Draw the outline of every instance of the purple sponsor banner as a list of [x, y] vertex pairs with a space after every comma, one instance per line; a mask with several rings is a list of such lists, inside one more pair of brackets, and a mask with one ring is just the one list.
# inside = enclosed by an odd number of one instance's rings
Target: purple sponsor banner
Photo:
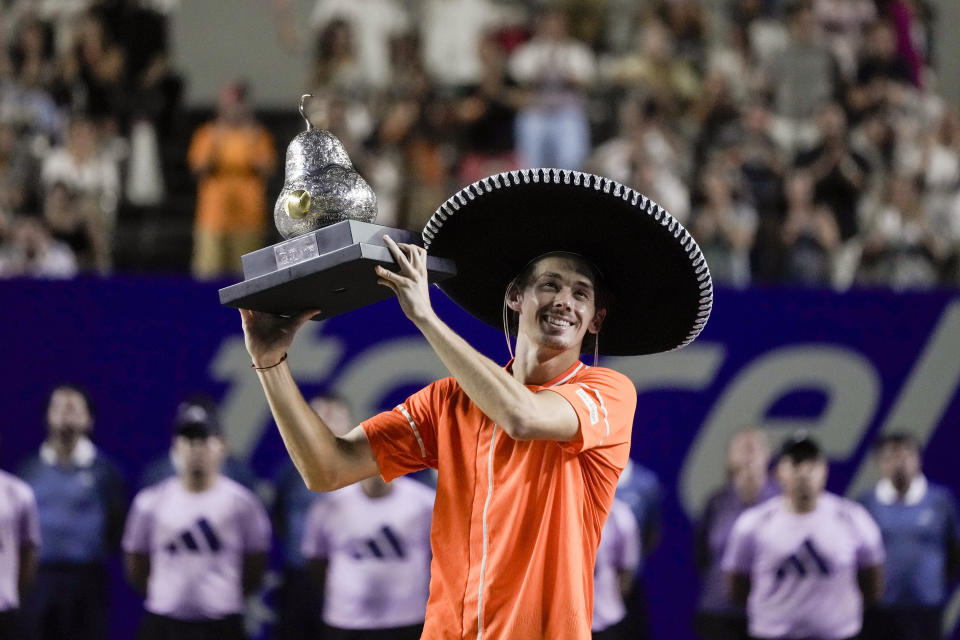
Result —
[[[717, 292], [715, 311], [702, 336], [692, 346], [674, 353], [601, 362], [627, 374], [637, 383], [639, 398], [632, 453], [634, 459], [655, 472], [664, 486], [663, 541], [646, 566], [645, 581], [655, 638], [692, 638], [690, 623], [699, 585], [693, 562], [692, 522], [708, 493], [723, 480], [724, 449], [729, 435], [744, 424], [758, 424], [784, 434], [799, 426], [809, 428], [823, 443], [831, 459], [830, 490], [855, 496], [873, 480], [869, 446], [883, 430], [908, 429], [927, 445], [923, 463], [928, 476], [960, 493], [954, 453], [960, 449], [960, 294], [953, 292], [906, 294], [878, 291], [844, 293], [774, 289]], [[202, 284], [183, 279], [146, 277], [133, 279], [84, 279], [68, 282], [0, 281], [6, 311], [0, 320], [4, 361], [5, 418], [0, 445], [0, 468], [13, 469], [43, 438], [45, 396], [57, 382], [75, 381], [89, 388], [97, 409], [94, 439], [119, 465], [133, 488], [143, 468], [168, 448], [175, 405], [191, 392], [207, 392], [218, 399], [231, 448], [262, 477], [269, 478], [286, 456], [242, 343], [238, 312], [217, 305], [217, 284]], [[424, 384], [445, 375], [442, 365], [392, 300], [307, 327], [291, 350], [290, 365], [305, 394], [330, 389], [346, 395], [360, 418], [393, 405]], [[439, 314], [481, 351], [501, 363], [508, 357], [502, 334], [475, 321], [437, 291], [434, 297]], [[138, 598], [115, 576], [111, 624], [116, 638], [130, 637], [139, 615]]]

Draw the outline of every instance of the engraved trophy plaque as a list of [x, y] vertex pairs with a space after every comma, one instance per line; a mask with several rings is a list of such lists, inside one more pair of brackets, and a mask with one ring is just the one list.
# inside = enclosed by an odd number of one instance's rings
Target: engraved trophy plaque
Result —
[[[308, 126], [292, 140], [286, 151], [284, 184], [274, 207], [274, 222], [284, 241], [242, 256], [244, 281], [219, 290], [220, 304], [283, 315], [291, 315], [310, 309], [321, 310], [314, 320], [326, 319], [393, 296], [391, 289], [378, 284], [374, 268], [377, 264], [396, 270], [396, 264], [382, 237], [386, 235], [398, 242], [422, 245], [420, 233], [374, 224], [377, 208], [375, 193], [354, 168], [341, 142], [330, 132], [313, 128], [303, 109], [308, 93], [300, 98], [300, 112]], [[451, 260], [427, 256], [428, 280], [438, 282], [455, 275], [455, 266]]]

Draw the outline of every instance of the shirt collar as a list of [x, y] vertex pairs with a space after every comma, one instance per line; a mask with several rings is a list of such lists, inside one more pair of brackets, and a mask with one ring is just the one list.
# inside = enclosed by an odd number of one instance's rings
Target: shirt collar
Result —
[[[922, 500], [926, 493], [928, 488], [928, 484], [927, 480], [923, 474], [919, 474], [912, 481], [902, 501], [905, 505], [910, 506], [916, 505]], [[875, 490], [875, 494], [878, 501], [884, 504], [890, 505], [898, 501], [899, 495], [892, 483], [889, 479], [884, 478], [879, 481]]]
[[[78, 441], [71, 455], [71, 462], [73, 466], [80, 467], [88, 467], [92, 465], [96, 454], [96, 446], [86, 437], [82, 437]], [[55, 465], [57, 461], [57, 457], [53, 447], [47, 441], [41, 445], [39, 454], [42, 461], [50, 466]]]
[[[569, 368], [554, 378], [542, 384], [531, 384], [526, 386], [542, 387], [540, 388], [555, 386], [569, 382], [576, 374], [590, 367], [577, 360]], [[512, 367], [515, 359], [511, 359], [504, 368], [507, 372], [512, 373]]]

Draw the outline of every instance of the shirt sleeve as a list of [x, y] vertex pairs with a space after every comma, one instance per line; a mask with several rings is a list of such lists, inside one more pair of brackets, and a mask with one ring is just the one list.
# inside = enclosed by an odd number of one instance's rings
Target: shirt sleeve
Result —
[[323, 525], [327, 518], [326, 500], [318, 500], [313, 503], [308, 513], [303, 531], [303, 537], [301, 545], [301, 554], [308, 559], [320, 559], [329, 557], [330, 547]]
[[241, 519], [243, 547], [244, 553], [255, 553], [266, 552], [270, 551], [271, 533], [271, 527], [268, 515], [264, 507], [255, 495], [249, 494], [246, 498], [245, 516]]
[[392, 410], [381, 413], [361, 423], [376, 458], [380, 472], [384, 480], [389, 481], [402, 475], [430, 467], [437, 468], [436, 436], [438, 419], [450, 397], [450, 378], [432, 383], [408, 398]]
[[748, 512], [738, 517], [735, 523], [722, 558], [721, 566], [724, 572], [732, 572], [750, 575], [755, 561], [755, 541], [753, 536], [751, 519]]
[[128, 553], [150, 553], [153, 527], [153, 519], [149, 503], [151, 499], [151, 495], [148, 490], [137, 495], [127, 517], [122, 540], [122, 549]]
[[857, 503], [850, 503], [851, 511], [854, 526], [858, 536], [856, 552], [856, 560], [858, 568], [870, 567], [883, 564], [885, 559], [885, 551], [881, 531], [867, 510], [861, 505]]
[[18, 520], [18, 536], [21, 546], [26, 546], [39, 547], [41, 543], [37, 507], [35, 497], [32, 490], [24, 486], [22, 501], [22, 506]]
[[592, 367], [583, 375], [578, 377], [577, 382], [548, 388], [564, 397], [577, 413], [579, 420], [579, 431], [574, 440], [560, 444], [568, 452], [577, 454], [591, 449], [629, 443], [632, 431], [637, 399], [635, 387], [627, 377], [610, 369]]

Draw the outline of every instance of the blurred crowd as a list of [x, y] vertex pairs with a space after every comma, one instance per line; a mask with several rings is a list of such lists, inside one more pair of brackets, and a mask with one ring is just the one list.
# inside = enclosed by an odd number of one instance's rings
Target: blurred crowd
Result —
[[[309, 492], [293, 462], [285, 457], [270, 479], [258, 479], [245, 462], [229, 453], [215, 402], [207, 396], [194, 395], [177, 406], [168, 447], [131, 483], [96, 442], [97, 411], [83, 388], [65, 383], [48, 395], [43, 441], [14, 474], [0, 473], [0, 637], [42, 640], [101, 640], [110, 636], [112, 602], [107, 563], [120, 553], [129, 584], [145, 598], [138, 634], [139, 640], [223, 640], [272, 637], [281, 640], [417, 640], [422, 630], [430, 580], [431, 525], [437, 475], [430, 468], [386, 483], [378, 475], [330, 493]], [[686, 550], [668, 539], [664, 551], [676, 558], [691, 554], [700, 573], [700, 592], [691, 626], [702, 640], [786, 638], [885, 640], [931, 640], [942, 637], [944, 608], [960, 572], [960, 520], [954, 495], [923, 474], [921, 444], [908, 432], [883, 433], [873, 448], [879, 480], [855, 502], [827, 491], [828, 455], [807, 432], [792, 433], [775, 453], [764, 430], [745, 427], [734, 434], [725, 453], [727, 476], [695, 519], [695, 548]], [[597, 552], [594, 580], [593, 640], [651, 639], [643, 576], [646, 561], [660, 547], [662, 486], [651, 471], [630, 460], [621, 474]], [[343, 398], [324, 394], [310, 399], [310, 406], [336, 434], [346, 435], [356, 424]], [[264, 601], [273, 613], [263, 618]]]
[[[317, 0], [308, 18], [294, 21], [290, 2], [271, 3], [284, 45], [310, 50], [313, 62], [303, 88], [316, 95], [307, 108], [314, 125], [334, 131], [379, 197], [380, 223], [419, 230], [437, 206], [459, 187], [495, 172], [533, 165], [593, 171], [632, 186], [661, 204], [694, 232], [719, 284], [782, 283], [843, 288], [854, 285], [923, 288], [960, 283], [960, 112], [939, 95], [934, 70], [933, 8], [929, 0], [556, 0]], [[59, 277], [111, 270], [118, 213], [133, 209], [161, 215], [172, 197], [164, 178], [183, 158], [188, 132], [176, 130], [184, 80], [169, 64], [168, 24], [179, 3], [169, 0], [4, 0], [0, 41], [0, 274]], [[189, 167], [197, 181], [192, 270], [203, 278], [238, 270], [238, 255], [273, 239], [268, 186], [276, 183], [281, 138], [257, 121], [256, 100], [241, 82], [230, 82], [220, 93], [216, 115], [190, 138]]]

